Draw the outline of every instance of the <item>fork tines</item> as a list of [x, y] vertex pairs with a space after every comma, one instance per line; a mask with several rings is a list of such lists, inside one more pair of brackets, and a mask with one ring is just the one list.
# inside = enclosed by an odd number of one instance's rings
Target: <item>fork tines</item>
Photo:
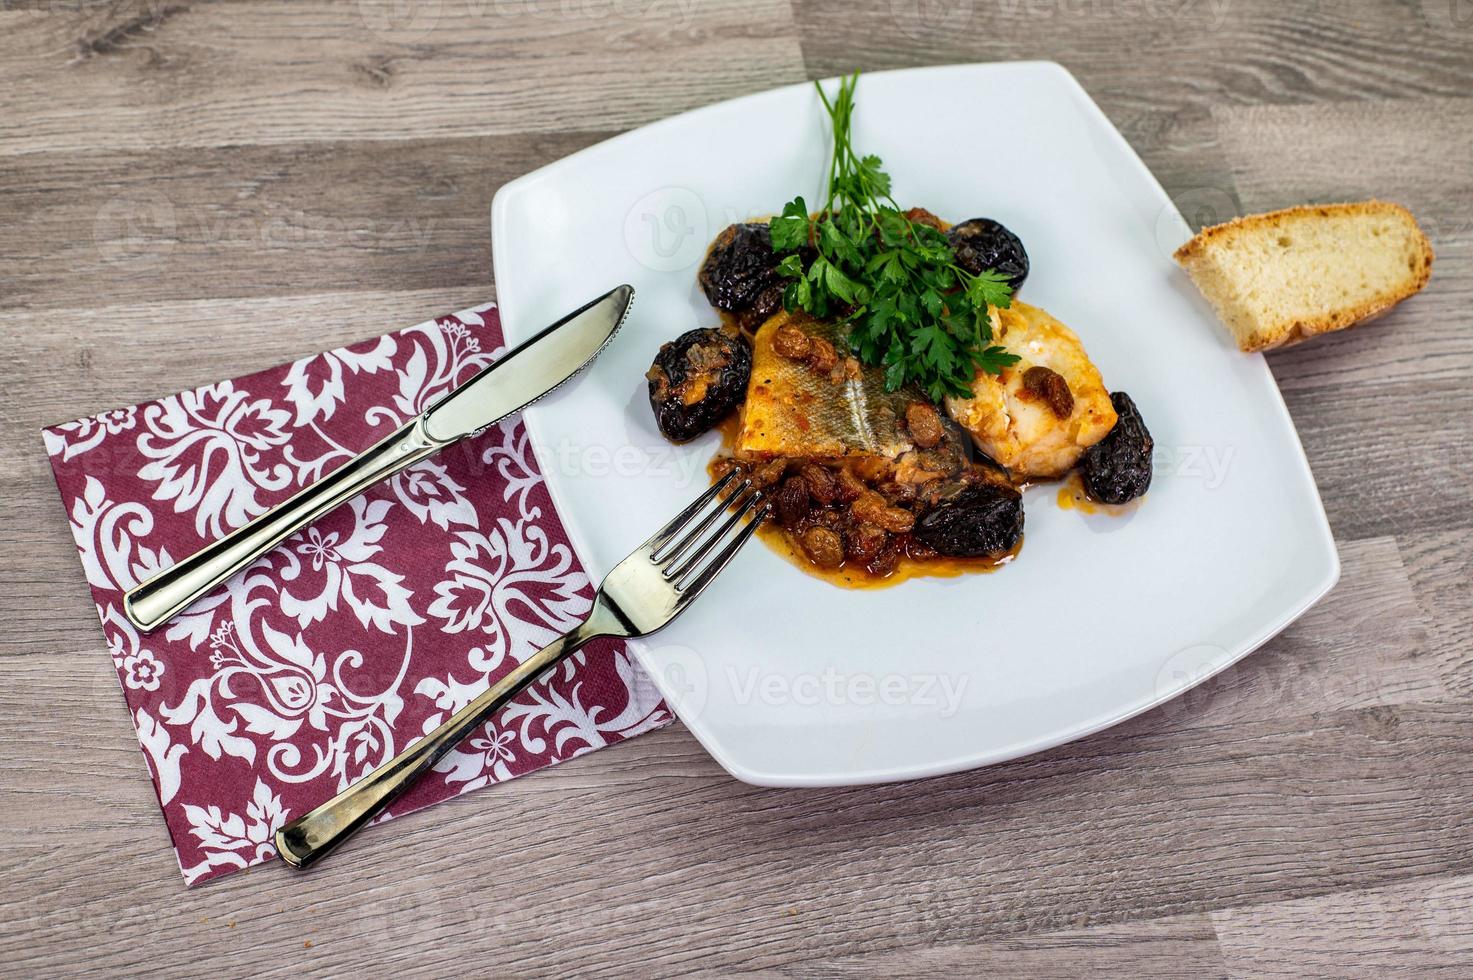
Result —
[[[661, 568], [662, 576], [681, 592], [699, 592], [729, 562], [766, 516], [770, 507], [761, 489], [755, 488], [750, 478], [736, 482], [737, 472], [733, 471], [724, 476], [647, 542], [651, 561]], [[713, 533], [706, 533], [724, 514], [726, 518]], [[743, 520], [750, 514], [753, 518], [742, 526]]]

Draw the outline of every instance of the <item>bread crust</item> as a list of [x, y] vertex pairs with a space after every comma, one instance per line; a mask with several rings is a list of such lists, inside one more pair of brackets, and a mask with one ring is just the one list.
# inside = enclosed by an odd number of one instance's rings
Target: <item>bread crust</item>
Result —
[[1282, 228], [1286, 223], [1299, 219], [1350, 216], [1394, 216], [1404, 220], [1417, 233], [1414, 242], [1418, 254], [1415, 266], [1396, 288], [1353, 305], [1324, 310], [1321, 315], [1296, 320], [1271, 333], [1260, 332], [1251, 337], [1237, 337], [1240, 348], [1246, 352], [1261, 351], [1294, 343], [1322, 333], [1339, 330], [1377, 318], [1402, 301], [1420, 291], [1429, 282], [1435, 254], [1430, 242], [1408, 209], [1391, 202], [1371, 200], [1363, 202], [1297, 206], [1260, 214], [1244, 216], [1204, 229], [1174, 252], [1174, 259], [1191, 274], [1205, 262], [1212, 245], [1241, 233], [1258, 233]]

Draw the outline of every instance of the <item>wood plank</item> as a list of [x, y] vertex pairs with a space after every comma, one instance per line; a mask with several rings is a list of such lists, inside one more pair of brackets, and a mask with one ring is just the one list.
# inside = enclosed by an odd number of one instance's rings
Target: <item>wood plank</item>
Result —
[[[6, 340], [0, 400], [0, 616], [0, 832], [0, 955], [9, 973], [441, 975], [483, 962], [506, 974], [1030, 974], [1343, 975], [1370, 971], [1463, 976], [1473, 971], [1473, 714], [1473, 590], [1468, 423], [1473, 360], [1464, 312], [1473, 298], [1473, 70], [1472, 27], [1444, 0], [1346, 6], [1303, 0], [860, 2], [694, 0], [398, 3], [394, 0], [14, 0], [0, 4], [0, 330]], [[484, 300], [492, 290], [486, 207], [499, 183], [610, 133], [743, 92], [853, 69], [1022, 57], [1056, 58], [1075, 72], [1194, 223], [1305, 200], [1378, 195], [1404, 200], [1431, 229], [1440, 255], [1431, 287], [1379, 324], [1271, 355], [1339, 535], [1345, 574], [1334, 593], [1276, 640], [1188, 697], [1091, 738], [1012, 764], [910, 784], [818, 791], [753, 789], [730, 780], [679, 725], [373, 830], [308, 875], [271, 865], [186, 892], [180, 882], [36, 433], [38, 426], [266, 366]]]
[[1275, 105], [1219, 106], [1212, 110], [1223, 152], [1227, 157], [1242, 204], [1249, 211], [1264, 211], [1295, 204], [1379, 198], [1399, 202], [1415, 213], [1438, 249], [1473, 245], [1473, 215], [1466, 206], [1473, 193], [1473, 169], [1447, 166], [1447, 160], [1473, 158], [1473, 98], [1357, 101], [1330, 105]]
[[1473, 459], [1468, 452], [1468, 418], [1473, 417], [1473, 392], [1464, 378], [1419, 382], [1407, 381], [1367, 387], [1329, 386], [1285, 391], [1284, 396], [1311, 464], [1337, 540], [1461, 529], [1473, 523]]
[[771, 971], [776, 976], [824, 978], [870, 976], [931, 978], [939, 975], [1056, 977], [1070, 978], [1101, 973], [1134, 976], [1187, 976], [1201, 978], [1228, 977], [1211, 921], [1204, 915], [1190, 915], [1030, 935], [973, 944], [946, 944], [896, 952], [793, 964]]
[[41, 427], [158, 397], [225, 378], [239, 376], [495, 300], [495, 287], [484, 280], [473, 284], [401, 291], [374, 290], [97, 306], [50, 310], [0, 312], [0, 334], [10, 338], [5, 354], [10, 375], [27, 377], [27, 384], [0, 386], [0, 472], [13, 473], [24, 466], [42, 475], [50, 469], [36, 451]]
[[1340, 977], [1382, 972], [1402, 974], [1414, 963], [1418, 975], [1465, 976], [1473, 948], [1473, 876], [1422, 879], [1389, 887], [1311, 897], [1294, 901], [1212, 912], [1210, 918], [1220, 938], [1222, 956], [1232, 976]]
[[654, 3], [507, 3], [494, 0], [405, 4], [392, 0], [311, 0], [220, 4], [124, 0], [105, 4], [38, 3], [35, 9], [0, 10], [0, 57], [10, 81], [0, 96], [0, 154], [137, 150], [303, 141], [440, 139], [530, 132], [599, 132], [629, 128], [696, 106], [802, 79], [805, 74], [787, 0], [666, 0]]
[[1072, 70], [1114, 118], [1165, 113], [1222, 104], [1273, 104], [1466, 95], [1473, 80], [1473, 65], [1466, 56], [1467, 28], [1441, 5], [1289, 3], [1278, 0], [1187, 0], [1170, 3], [1084, 3], [1071, 0], [1001, 0], [995, 3], [924, 3], [908, 0], [886, 3], [833, 5], [817, 0], [797, 0], [794, 6], [808, 70], [818, 77], [851, 71], [953, 62], [1035, 59], [1057, 60]]
[[1473, 701], [1473, 660], [1467, 653], [1473, 649], [1473, 532], [1467, 528], [1405, 536], [1400, 543], [1414, 592], [1430, 632], [1430, 651], [1444, 663], [1438, 673], [1460, 700]]
[[[2, 817], [14, 840], [13, 867], [30, 882], [24, 897], [0, 894], [0, 950], [21, 971], [45, 961], [59, 970], [89, 962], [127, 970], [143, 956], [200, 970], [223, 969], [248, 949], [271, 948], [277, 968], [353, 969], [385, 934], [414, 938], [373, 948], [383, 967], [410, 966], [428, 972], [492, 952], [509, 973], [611, 968], [636, 948], [647, 976], [706, 969], [773, 968], [801, 959], [842, 959], [882, 950], [913, 950], [1291, 899], [1338, 889], [1376, 887], [1408, 876], [1468, 873], [1473, 833], [1462, 817], [1473, 800], [1466, 745], [1473, 723], [1463, 705], [1372, 708], [1160, 734], [1124, 727], [1015, 764], [917, 783], [824, 791], [767, 791], [731, 783], [682, 731], [663, 732], [378, 828], [304, 878], [277, 864], [181, 895], [150, 817], [99, 818], [115, 800], [138, 800], [120, 755], [67, 772], [68, 742], [96, 709], [91, 696], [63, 698], [44, 719], [21, 715], [60, 684], [55, 666], [26, 657], [16, 681], [0, 693], [6, 739], [23, 726], [27, 763], [6, 757]], [[620, 907], [622, 914], [571, 934], [568, 927], [591, 907]], [[62, 941], [80, 926], [116, 944], [106, 949]], [[113, 900], [125, 888], [139, 920]], [[115, 849], [139, 853], [132, 861], [107, 859]]]
[[[0, 226], [0, 257], [8, 271], [0, 290], [0, 309], [67, 309], [192, 299], [347, 291], [369, 286], [376, 291], [443, 289], [490, 284], [489, 204], [500, 184], [597, 140], [598, 133], [566, 136], [521, 136], [442, 141], [319, 143], [199, 150], [181, 167], [176, 151], [103, 154], [35, 154], [8, 160], [0, 190], [0, 211], [11, 217]], [[157, 342], [166, 321], [158, 321], [136, 339]]]

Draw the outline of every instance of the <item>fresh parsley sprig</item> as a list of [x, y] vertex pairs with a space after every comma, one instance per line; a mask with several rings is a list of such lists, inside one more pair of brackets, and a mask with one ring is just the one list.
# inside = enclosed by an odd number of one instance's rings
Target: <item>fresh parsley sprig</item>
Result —
[[886, 386], [890, 391], [914, 382], [937, 402], [949, 395], [968, 397], [976, 370], [997, 373], [1019, 359], [993, 343], [988, 307], [1009, 307], [1012, 294], [1005, 277], [990, 269], [976, 276], [958, 266], [945, 233], [909, 219], [891, 195], [891, 180], [876, 155], [858, 156], [850, 140], [858, 73], [843, 79], [833, 100], [814, 82], [832, 124], [834, 146], [828, 173], [828, 195], [823, 208], [813, 215], [801, 195], [788, 203], [770, 223], [772, 246], [781, 257], [778, 268], [787, 279], [783, 303], [789, 311], [802, 309], [817, 317], [839, 317], [851, 324], [850, 343], [863, 363], [884, 367]]

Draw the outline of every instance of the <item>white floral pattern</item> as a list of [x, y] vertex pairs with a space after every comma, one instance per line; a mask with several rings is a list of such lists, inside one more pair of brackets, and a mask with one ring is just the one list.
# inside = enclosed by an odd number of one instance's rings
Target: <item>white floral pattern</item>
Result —
[[190, 867], [181, 866], [188, 884], [194, 884], [215, 869], [227, 870], [245, 867], [276, 855], [271, 840], [274, 830], [285, 823], [288, 813], [266, 783], [258, 778], [243, 816], [233, 812], [223, 811], [218, 803], [201, 806], [184, 803], [183, 812], [188, 821], [190, 834], [196, 838], [205, 858], [200, 864]]
[[287, 489], [292, 478], [291, 468], [284, 463], [266, 463], [269, 452], [285, 445], [291, 437], [291, 414], [266, 399], [256, 399], [227, 381], [160, 400], [144, 409], [145, 431], [138, 436], [138, 450], [151, 461], [138, 472], [139, 478], [157, 484], [152, 499], [173, 503], [175, 513], [194, 511], [196, 532], [202, 537], [216, 538], [268, 510], [260, 494]]
[[96, 447], [106, 438], [133, 428], [135, 424], [136, 407], [130, 406], [122, 409], [106, 411], [98, 415], [61, 424], [43, 431], [43, 438], [49, 455], [67, 461]]
[[463, 495], [465, 489], [448, 474], [447, 469], [432, 459], [423, 461], [391, 479], [391, 485], [399, 501], [422, 523], [431, 523], [447, 531], [451, 525], [474, 527], [478, 521], [475, 509]]
[[[376, 440], [490, 363], [502, 346], [495, 311], [488, 306], [267, 371], [45, 430], [45, 439], [111, 655], [187, 881], [194, 884], [272, 857], [271, 834], [293, 813], [304, 812], [380, 765], [578, 620], [591, 603], [591, 588], [557, 520], [522, 426], [506, 422], [368, 492], [294, 536], [158, 632], [141, 637], [120, 611], [126, 590], [206, 542], [239, 526]], [[620, 644], [593, 644], [521, 697], [444, 760], [434, 776], [389, 810], [389, 817], [577, 755], [669, 722], [669, 713]]]
[[[386, 530], [385, 518], [392, 505], [389, 501], [358, 497], [349, 503], [354, 525], [351, 533], [323, 532], [316, 525], [288, 540], [286, 547], [286, 567], [279, 573], [282, 580], [294, 583], [303, 578], [321, 578], [320, 586], [310, 589], [317, 594], [300, 598], [285, 587], [281, 593], [281, 608], [304, 628], [338, 610], [340, 600], [362, 623], [386, 634], [424, 621], [410, 606], [411, 591], [402, 585], [405, 576], [390, 571], [381, 564], [369, 560], [382, 550], [379, 544]], [[311, 574], [306, 574], [309, 562]]]

